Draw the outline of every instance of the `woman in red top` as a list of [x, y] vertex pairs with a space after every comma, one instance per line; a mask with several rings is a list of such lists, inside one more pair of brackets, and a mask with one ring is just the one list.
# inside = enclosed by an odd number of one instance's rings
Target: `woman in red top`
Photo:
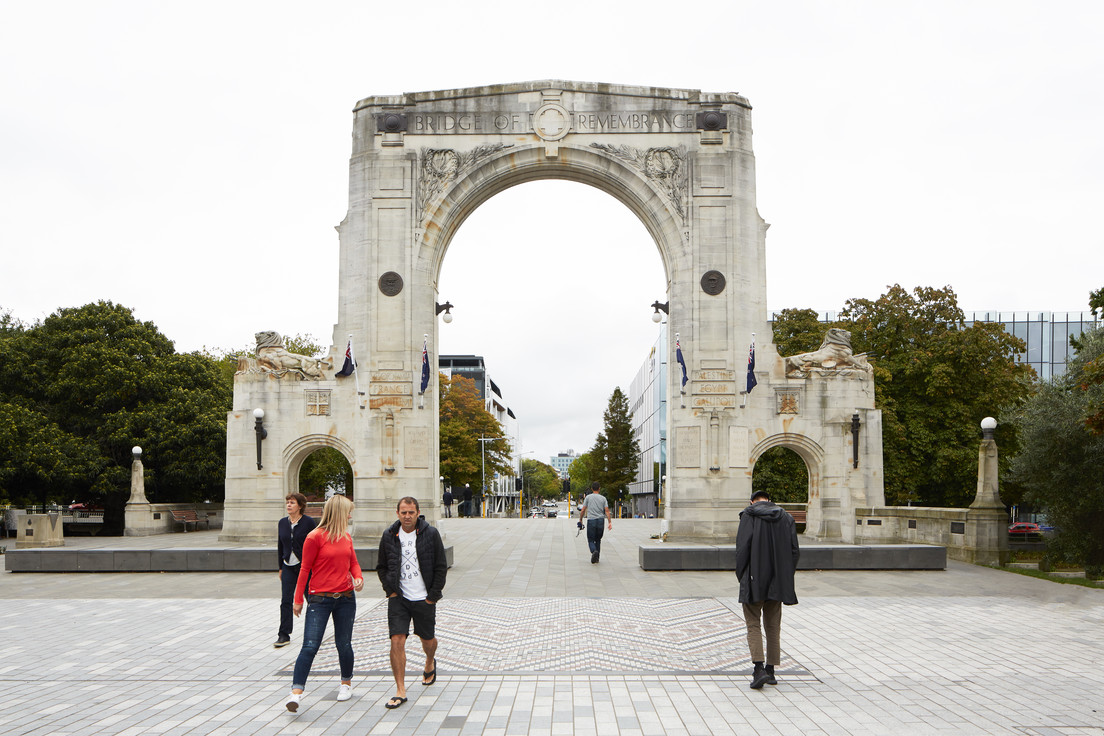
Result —
[[314, 659], [326, 630], [328, 619], [333, 616], [335, 643], [339, 657], [341, 682], [336, 700], [343, 701], [352, 698], [351, 683], [354, 656], [351, 641], [356, 609], [355, 592], [363, 588], [362, 572], [356, 557], [348, 527], [354, 504], [343, 495], [334, 495], [325, 504], [319, 526], [306, 537], [293, 606], [293, 614], [299, 617], [303, 607], [305, 589], [309, 581], [310, 588], [306, 596], [308, 604], [305, 623], [303, 644], [294, 668], [292, 692], [284, 703], [289, 711], [296, 712]]

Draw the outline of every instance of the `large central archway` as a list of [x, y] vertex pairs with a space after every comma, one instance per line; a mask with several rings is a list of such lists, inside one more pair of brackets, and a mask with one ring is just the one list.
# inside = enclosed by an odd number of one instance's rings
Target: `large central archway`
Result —
[[[380, 529], [393, 519], [394, 500], [404, 495], [437, 499], [437, 404], [433, 383], [420, 395], [423, 334], [436, 357], [438, 280], [449, 244], [464, 220], [485, 201], [507, 188], [535, 180], [562, 179], [591, 185], [617, 198], [641, 220], [659, 250], [667, 282], [669, 331], [678, 334], [688, 376], [670, 371], [668, 425], [670, 456], [665, 513], [669, 539], [707, 541], [734, 540], [739, 515], [750, 493], [752, 448], [764, 438], [784, 432], [807, 437], [827, 454], [820, 487], [839, 496], [841, 510], [878, 501], [881, 485], [880, 452], [857, 473], [846, 470], [842, 461], [849, 438], [841, 430], [856, 409], [874, 413], [871, 381], [814, 382], [786, 377], [771, 343], [766, 311], [765, 224], [756, 210], [750, 107], [738, 94], [551, 81], [368, 98], [355, 107], [349, 210], [340, 226], [339, 305], [331, 358], [337, 368], [350, 340], [360, 367], [355, 378], [335, 376], [332, 367], [300, 384], [249, 379], [235, 383], [235, 409], [228, 421], [228, 446], [250, 439], [247, 413], [251, 406], [265, 406], [270, 441], [281, 447], [322, 429], [317, 417], [302, 417], [302, 391], [328, 391], [329, 421], [324, 430], [348, 443], [356, 479], [358, 528]], [[240, 453], [228, 454], [226, 538], [245, 538], [269, 488]], [[744, 396], [748, 347], [757, 335], [757, 389]], [[424, 503], [428, 518], [436, 518], [436, 502]], [[672, 339], [668, 366], [677, 367]], [[783, 412], [779, 391], [788, 392]]]

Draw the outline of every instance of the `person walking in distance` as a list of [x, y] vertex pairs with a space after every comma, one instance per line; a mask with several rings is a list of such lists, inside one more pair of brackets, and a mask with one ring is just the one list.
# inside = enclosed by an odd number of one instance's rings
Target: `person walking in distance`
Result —
[[450, 487], [444, 491], [442, 501], [445, 518], [451, 518], [451, 506], [453, 503], [454, 498]]
[[278, 636], [273, 646], [279, 648], [290, 644], [293, 627], [293, 600], [300, 570], [304, 542], [307, 536], [316, 526], [316, 520], [305, 514], [308, 499], [302, 494], [297, 492], [286, 495], [286, 515], [278, 523], [278, 546], [279, 568], [278, 573], [282, 590]]
[[405, 686], [406, 644], [412, 620], [414, 633], [420, 638], [426, 659], [422, 677], [422, 686], [432, 686], [437, 678], [436, 652], [438, 643], [435, 633], [436, 605], [443, 593], [448, 567], [444, 545], [439, 532], [421, 517], [418, 501], [411, 497], [403, 497], [397, 504], [397, 520], [382, 534], [378, 552], [377, 573], [388, 601], [388, 625], [390, 640], [390, 662], [397, 692], [384, 706], [389, 709], [398, 708], [408, 700]]
[[612, 531], [612, 515], [607, 500], [600, 492], [600, 484], [596, 481], [591, 484], [591, 493], [584, 497], [580, 512], [580, 522], [586, 521], [587, 540], [591, 555], [591, 564], [599, 563], [601, 547], [601, 541], [604, 534], [603, 523], [603, 514], [608, 524], [608, 528]]
[[336, 699], [342, 702], [352, 697], [351, 681], [354, 657], [351, 640], [356, 610], [355, 592], [363, 589], [363, 577], [348, 530], [354, 503], [343, 495], [335, 494], [325, 504], [319, 526], [308, 535], [303, 545], [303, 558], [295, 592], [294, 615], [299, 617], [306, 597], [308, 603], [302, 647], [294, 667], [291, 693], [284, 702], [288, 710], [296, 713], [313, 662], [325, 633], [328, 620], [332, 617], [334, 622], [334, 641], [338, 652], [341, 682]]
[[[777, 685], [774, 669], [780, 662], [780, 640], [782, 605], [798, 604], [794, 581], [799, 555], [799, 547], [794, 518], [771, 501], [768, 492], [760, 490], [753, 493], [750, 505], [741, 513], [736, 542], [736, 572], [739, 582], [739, 601], [742, 605], [749, 648], [754, 667], [750, 688], [759, 690], [765, 684]], [[763, 633], [766, 637], [766, 652], [764, 657]]]

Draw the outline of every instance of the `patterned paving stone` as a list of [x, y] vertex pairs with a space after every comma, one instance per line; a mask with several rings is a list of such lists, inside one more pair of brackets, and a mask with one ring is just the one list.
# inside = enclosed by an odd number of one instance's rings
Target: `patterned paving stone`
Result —
[[[746, 630], [741, 616], [715, 598], [652, 599], [484, 598], [441, 600], [437, 615], [438, 657], [440, 669], [455, 673], [670, 673], [735, 674], [749, 671], [752, 665], [746, 649]], [[385, 600], [358, 601], [358, 615], [354, 630], [355, 672], [362, 675], [390, 674]], [[328, 636], [315, 659], [312, 673], [337, 673], [337, 655]], [[800, 679], [813, 677], [784, 651], [780, 670]], [[420, 662], [423, 656], [418, 638], [411, 635], [408, 641], [408, 661]], [[294, 666], [294, 655], [281, 673], [290, 675]]]

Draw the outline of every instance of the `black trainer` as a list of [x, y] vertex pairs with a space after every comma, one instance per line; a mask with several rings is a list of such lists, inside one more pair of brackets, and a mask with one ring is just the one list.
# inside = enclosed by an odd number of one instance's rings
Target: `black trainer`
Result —
[[278, 638], [274, 644], [274, 647], [279, 648], [286, 646], [291, 643], [290, 637], [282, 635], [279, 635]]
[[599, 553], [597, 552], [593, 552], [591, 556], [591, 563], [593, 564], [598, 562], [599, 558]]
[[766, 684], [773, 685], [777, 685], [777, 681], [775, 677], [774, 669], [774, 665], [769, 665], [765, 665], [765, 670], [768, 677]]

